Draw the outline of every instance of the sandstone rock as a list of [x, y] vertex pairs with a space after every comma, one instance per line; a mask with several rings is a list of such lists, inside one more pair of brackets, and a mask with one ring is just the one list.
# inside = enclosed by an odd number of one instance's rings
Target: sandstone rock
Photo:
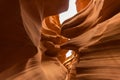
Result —
[[74, 68], [76, 69], [74, 74], [77, 74], [70, 80], [109, 80], [107, 79], [117, 80], [120, 78], [119, 74], [120, 69], [118, 68], [120, 63], [119, 64], [120, 56], [120, 12], [119, 5], [120, 7], [120, 1], [108, 0], [91, 0], [88, 5], [81, 10], [73, 17], [63, 23], [62, 28], [62, 35], [66, 36], [66, 37], [70, 38], [70, 41], [67, 42], [62, 45], [61, 48], [71, 49], [77, 51], [75, 52], [79, 55], [78, 62], [73, 66], [77, 66]]
[[[0, 25], [1, 26], [0, 29], [1, 34], [0, 35], [1, 38], [0, 43], [0, 80], [59, 80], [64, 80], [66, 76], [67, 72], [65, 68], [59, 61], [56, 57], [51, 57], [47, 60], [49, 61], [43, 61], [42, 58], [42, 54], [44, 54], [44, 52], [40, 50], [40, 42], [41, 34], [40, 29], [42, 25], [41, 24], [44, 18], [48, 16], [57, 14], [66, 10], [67, 10], [68, 0], [57, 1], [55, 0], [29, 0], [31, 1], [25, 0], [15, 0], [11, 1], [5, 0], [1, 0], [0, 3], [0, 16], [1, 14], [0, 20], [1, 24]], [[50, 72], [48, 73], [47, 74], [47, 69]], [[61, 74], [56, 74], [57, 72]]]

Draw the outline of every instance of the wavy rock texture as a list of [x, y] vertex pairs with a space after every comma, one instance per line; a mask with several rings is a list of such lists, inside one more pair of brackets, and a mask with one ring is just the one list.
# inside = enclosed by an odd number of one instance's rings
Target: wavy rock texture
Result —
[[[5, 0], [0, 0], [0, 16], [1, 14], [0, 21], [0, 59], [0, 80], [119, 80], [120, 76], [120, 68], [119, 70], [120, 61], [120, 7], [119, 9], [120, 4], [120, 0], [77, 0], [76, 5], [78, 13], [74, 16], [66, 21], [60, 26], [58, 14], [62, 12], [67, 10], [68, 6], [68, 0], [18, 0], [9, 1]], [[70, 66], [73, 67], [68, 71], [62, 64], [65, 60], [65, 53], [70, 49], [74, 50], [77, 53], [78, 57], [72, 62]], [[67, 38], [71, 38], [68, 42]], [[60, 49], [60, 45], [62, 45], [61, 47]]]
[[[42, 36], [40, 30], [41, 30], [42, 22], [43, 21], [45, 17], [52, 15], [57, 14], [66, 10], [67, 10], [68, 2], [68, 0], [57, 1], [55, 0], [29, 0], [31, 1], [25, 0], [15, 0], [11, 1], [5, 0], [1, 0], [0, 3], [0, 16], [1, 14], [0, 21], [0, 80], [65, 80], [67, 74], [67, 70], [66, 69], [61, 63], [58, 59], [56, 55], [59, 51], [58, 50], [54, 51], [55, 48], [54, 45], [52, 45], [48, 43], [47, 45], [51, 47], [47, 47], [45, 45], [41, 45], [42, 41], [45, 38], [47, 38], [49, 41], [50, 39], [52, 44], [54, 42], [54, 38], [52, 36], [49, 38], [48, 39], [46, 35]], [[48, 23], [44, 23], [47, 25], [50, 23], [54, 26], [58, 25], [58, 23], [53, 23], [55, 20], [51, 20], [53, 21]], [[44, 53], [44, 50], [41, 49], [41, 47], [46, 47], [46, 49], [44, 49], [51, 52]], [[55, 28], [54, 32], [57, 28], [58, 31], [56, 31], [58, 36], [59, 31], [59, 27], [52, 27]], [[59, 41], [55, 41], [58, 45]], [[55, 52], [55, 54], [50, 54], [53, 52]], [[56, 22], [57, 20], [57, 18], [55, 16]], [[44, 33], [45, 33], [45, 31], [41, 31]], [[62, 42], [62, 37], [61, 40]], [[52, 49], [51, 51], [49, 50]]]
[[[79, 7], [78, 8], [79, 4], [77, 4], [78, 9], [79, 12], [73, 17], [63, 23], [62, 28], [62, 35], [67, 36], [65, 37], [71, 38], [70, 41], [69, 41], [61, 46], [61, 48], [71, 49], [75, 50], [78, 54], [79, 55], [78, 62], [74, 63], [73, 66], [74, 69], [71, 71], [75, 76], [70, 78], [70, 80], [119, 80], [120, 78], [120, 70], [119, 68], [120, 64], [119, 60], [120, 62], [120, 10], [119, 5], [120, 7], [120, 1], [108, 0], [91, 0], [86, 7], [85, 7], [81, 9]], [[80, 5], [80, 7], [82, 3], [81, 1]], [[84, 0], [86, 1], [88, 0]]]

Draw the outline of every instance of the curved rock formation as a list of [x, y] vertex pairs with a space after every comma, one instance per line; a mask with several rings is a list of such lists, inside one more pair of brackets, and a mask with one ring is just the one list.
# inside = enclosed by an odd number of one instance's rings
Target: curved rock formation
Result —
[[[67, 10], [68, 0], [57, 1], [55, 0], [29, 0], [31, 1], [25, 0], [15, 0], [11, 1], [5, 0], [1, 0], [0, 3], [0, 16], [1, 14], [0, 20], [1, 24], [0, 25], [1, 26], [0, 29], [1, 34], [0, 35], [1, 38], [0, 43], [0, 80], [59, 80], [65, 80], [67, 72], [67, 71], [57, 58], [56, 56], [52, 57], [48, 56], [46, 56], [42, 50], [40, 50], [40, 42], [41, 34], [40, 29], [42, 25], [41, 24], [44, 18], [51, 15], [57, 14], [66, 10]], [[42, 56], [44, 56], [44, 59], [42, 59]], [[59, 73], [61, 74], [56, 74]]]
[[73, 73], [76, 75], [70, 79], [73, 80], [116, 80], [120, 79], [120, 75], [119, 70], [120, 72], [119, 66], [120, 62], [120, 10], [119, 5], [120, 7], [120, 1], [108, 0], [91, 0], [87, 6], [78, 12], [78, 14], [77, 14], [68, 20], [63, 23], [62, 28], [62, 35], [67, 36], [65, 37], [72, 38], [68, 42], [61, 46], [61, 48], [71, 49], [75, 50], [78, 54], [79, 55], [78, 62], [72, 65], [74, 65], [74, 69]]
[[[0, 33], [1, 31], [0, 38], [0, 80], [118, 80], [120, 77], [120, 70], [119, 68], [120, 60], [120, 10], [119, 5], [120, 7], [120, 1], [118, 0], [77, 0], [76, 5], [78, 13], [74, 16], [66, 21], [61, 25], [59, 21], [59, 17], [58, 14], [62, 12], [67, 10], [68, 6], [68, 0], [12, 0], [14, 1], [0, 0], [0, 16], [1, 14], [0, 21]], [[69, 50], [74, 50], [75, 57], [73, 54], [71, 58], [66, 60], [65, 54]], [[68, 70], [64, 67], [67, 66]]]

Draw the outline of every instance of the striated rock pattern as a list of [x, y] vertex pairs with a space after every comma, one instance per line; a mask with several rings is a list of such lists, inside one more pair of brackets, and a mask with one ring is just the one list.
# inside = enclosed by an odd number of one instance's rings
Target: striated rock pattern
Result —
[[[0, 80], [119, 80], [120, 78], [120, 68], [119, 70], [120, 62], [120, 5], [120, 0], [77, 0], [76, 5], [78, 13], [74, 16], [66, 21], [61, 25], [59, 21], [59, 17], [58, 14], [62, 12], [67, 10], [68, 6], [68, 0], [15, 0], [11, 1], [5, 0], [1, 0], [0, 3], [0, 42]], [[69, 50], [73, 50], [76, 52], [72, 55], [71, 60], [66, 60], [65, 54]], [[63, 64], [69, 67], [68, 71]]]
[[85, 2], [86, 7], [80, 8], [78, 7], [82, 5], [85, 1], [89, 1], [87, 0], [83, 1], [83, 3], [82, 2], [82, 0], [77, 0], [80, 1], [81, 1], [80, 5], [78, 3], [77, 6], [79, 12], [77, 14], [71, 18], [65, 21], [62, 26], [62, 35], [67, 36], [65, 37], [72, 38], [68, 42], [63, 44], [61, 47], [62, 48], [71, 49], [75, 50], [78, 55], [79, 55], [78, 62], [74, 63], [74, 70], [72, 71], [75, 76], [69, 79], [72, 80], [119, 80], [120, 78], [120, 68], [119, 70], [120, 64], [120, 10], [119, 5], [120, 7], [120, 1], [118, 0], [117, 1], [113, 0], [90, 0], [87, 6]]
[[[64, 11], [67, 10], [68, 2], [68, 0], [57, 1], [55, 0], [15, 0], [11, 1], [5, 0], [1, 0], [0, 3], [0, 29], [0, 80], [65, 80], [67, 74], [67, 70], [66, 69], [57, 58], [58, 50], [55, 51], [53, 50], [57, 48], [52, 45], [46, 44], [51, 47], [49, 47], [44, 46], [46, 45], [41, 45], [42, 42], [43, 44], [42, 40], [47, 37], [45, 34], [45, 30], [41, 29], [42, 25], [43, 25], [42, 22], [47, 16], [54, 15]], [[53, 23], [55, 20], [51, 21], [53, 22], [49, 22], [54, 26], [59, 23]], [[47, 48], [45, 50], [49, 52], [44, 52], [45, 51], [41, 49], [41, 47], [45, 47]], [[60, 27], [52, 27], [59, 30], [57, 34], [60, 33], [59, 28]], [[52, 39], [51, 43], [55, 42], [53, 36]], [[51, 40], [51, 36], [50, 38], [46, 38], [49, 40]], [[57, 41], [56, 41], [57, 44], [61, 42]], [[53, 56], [53, 54], [50, 53], [54, 52], [55, 52]], [[56, 20], [57, 22], [57, 18], [55, 17]], [[52, 48], [51, 52], [50, 50], [51, 48]], [[42, 34], [41, 35], [41, 32], [42, 30]], [[43, 33], [44, 34], [44, 37], [43, 37]]]
[[[59, 16], [57, 15], [55, 16], [50, 16], [44, 19], [42, 23], [41, 32], [41, 45], [45, 46], [44, 47], [44, 49], [42, 49], [46, 55], [48, 55], [52, 57], [58, 56], [59, 54], [60, 51], [61, 53], [60, 45], [68, 40], [67, 39], [67, 38], [64, 37], [60, 35], [61, 29], [59, 20]], [[66, 50], [65, 50], [61, 52], [64, 52], [65, 51], [66, 54]]]

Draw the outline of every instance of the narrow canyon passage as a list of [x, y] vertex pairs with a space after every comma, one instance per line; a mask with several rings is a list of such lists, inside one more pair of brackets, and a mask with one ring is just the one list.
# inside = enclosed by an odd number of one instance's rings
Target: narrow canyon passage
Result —
[[1, 31], [0, 38], [0, 80], [119, 80], [120, 78], [120, 20], [120, 0], [29, 0], [31, 1], [25, 0], [15, 0], [11, 1], [5, 0], [0, 0], [0, 16], [1, 14], [0, 21], [0, 33]]

